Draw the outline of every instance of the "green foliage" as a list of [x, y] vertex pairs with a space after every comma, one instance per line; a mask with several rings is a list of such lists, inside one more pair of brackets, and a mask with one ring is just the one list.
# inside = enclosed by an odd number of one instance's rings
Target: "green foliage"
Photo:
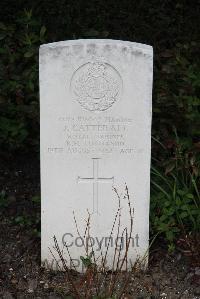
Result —
[[[17, 224], [23, 228], [29, 229], [34, 236], [40, 237], [41, 233], [40, 232], [41, 216], [39, 211], [34, 213], [35, 214], [30, 214], [25, 211], [13, 218], [13, 222], [16, 224]], [[33, 204], [33, 208], [37, 209], [40, 205], [40, 196], [36, 195], [30, 199], [30, 205], [31, 203]]]
[[153, 127], [155, 136], [158, 132], [158, 129], [164, 131], [168, 130], [171, 134], [174, 125], [182, 136], [189, 137], [195, 137], [200, 136], [200, 96], [199, 98], [200, 90], [200, 62], [197, 58], [197, 50], [200, 45], [196, 42], [191, 42], [186, 44], [182, 44], [178, 43], [174, 48], [165, 50], [160, 53], [159, 62], [156, 63], [155, 77], [154, 96], [155, 101], [153, 106], [154, 116], [154, 120]]
[[40, 213], [36, 213], [35, 215], [29, 215], [25, 213], [21, 214], [23, 215], [19, 215], [13, 218], [13, 222], [23, 228], [29, 229], [34, 236], [40, 237], [40, 217], [41, 219]]
[[[35, 196], [30, 199], [29, 204], [34, 210], [34, 213], [31, 213], [28, 211], [28, 205], [26, 209], [25, 206], [22, 212], [21, 210], [16, 216], [13, 216], [9, 217], [10, 223], [16, 224], [23, 228], [28, 229], [30, 230], [32, 234], [38, 237], [40, 237], [40, 228], [41, 216], [39, 211], [35, 212], [39, 208], [40, 202], [40, 198], [39, 196]], [[5, 214], [5, 212], [10, 206], [14, 209], [16, 209], [17, 202], [13, 201], [13, 199], [10, 195], [9, 197], [3, 189], [0, 193], [0, 214]]]
[[87, 257], [80, 256], [80, 260], [82, 261], [84, 267], [87, 268], [92, 267], [93, 263], [92, 260], [93, 252], [91, 252], [90, 255], [86, 256]]
[[22, 121], [20, 122], [19, 120], [11, 119], [5, 116], [1, 116], [3, 117], [0, 117], [0, 134], [1, 138], [0, 142], [2, 146], [2, 147], [6, 148], [6, 146], [9, 150], [13, 150], [19, 148], [23, 143], [27, 137], [28, 136], [28, 132], [24, 122]]
[[34, 145], [38, 143], [36, 137], [38, 134], [37, 130], [39, 130], [38, 109], [38, 47], [40, 44], [45, 42], [45, 27], [41, 25], [39, 21], [33, 18], [31, 10], [24, 10], [23, 14], [17, 17], [12, 24], [8, 24], [0, 23], [0, 52], [1, 56], [0, 67], [0, 135], [0, 145], [2, 149], [11, 151], [28, 145], [29, 144]]
[[[179, 140], [176, 134], [176, 139], [171, 144], [170, 148], [174, 154], [167, 159], [165, 153], [165, 159], [153, 162], [157, 165], [156, 167], [152, 166], [151, 176], [152, 174], [151, 211], [151, 219], [152, 231], [155, 233], [160, 233], [164, 234], [170, 249], [174, 249], [174, 242], [178, 234], [192, 232], [194, 233], [198, 231], [200, 227], [200, 196], [199, 192], [200, 180], [200, 175], [199, 171], [200, 167], [200, 156], [198, 151], [194, 148], [189, 148], [186, 142]], [[161, 144], [163, 148], [167, 151], [167, 149], [164, 144]]]

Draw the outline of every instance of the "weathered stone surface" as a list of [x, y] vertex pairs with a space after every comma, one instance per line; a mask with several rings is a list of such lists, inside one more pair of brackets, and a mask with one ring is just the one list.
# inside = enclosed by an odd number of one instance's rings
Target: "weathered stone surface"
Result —
[[[142, 258], [148, 249], [149, 243], [149, 195], [150, 173], [151, 129], [152, 62], [152, 50], [150, 46], [129, 42], [109, 40], [73, 40], [43, 45], [40, 49], [40, 95], [41, 117], [41, 175], [42, 209], [42, 261], [46, 262], [46, 266], [56, 266], [48, 247], [53, 248], [53, 236], [56, 236], [61, 247], [65, 241], [77, 265], [81, 255], [86, 256], [83, 241], [77, 233], [73, 212], [75, 213], [81, 236], [83, 236], [89, 211], [91, 216], [90, 234], [96, 257], [101, 258], [101, 250], [105, 253], [112, 226], [118, 206], [118, 200], [114, 192], [113, 187], [122, 195], [121, 204], [121, 210], [120, 235], [125, 227], [130, 228], [129, 206], [123, 196], [126, 184], [128, 188], [132, 205], [134, 209], [134, 225], [128, 258], [134, 262], [138, 257]], [[117, 222], [114, 229], [107, 258], [109, 266], [112, 266], [112, 261], [115, 250], [115, 240], [117, 236]], [[92, 251], [91, 246], [88, 252]]]

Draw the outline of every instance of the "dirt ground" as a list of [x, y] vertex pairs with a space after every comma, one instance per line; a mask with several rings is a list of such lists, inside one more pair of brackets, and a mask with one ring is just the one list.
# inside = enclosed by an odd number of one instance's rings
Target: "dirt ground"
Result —
[[[40, 238], [38, 234], [40, 224], [34, 219], [39, 219], [39, 212], [40, 208], [39, 204], [30, 199], [36, 196], [40, 195], [39, 172], [39, 159], [36, 157], [24, 157], [26, 156], [13, 159], [9, 158], [0, 160], [0, 193], [3, 189], [6, 193], [8, 204], [2, 205], [0, 213], [0, 298], [7, 299], [18, 298], [16, 299], [31, 298], [49, 298], [53, 299], [66, 298], [70, 295], [69, 291], [69, 287], [64, 273], [56, 273], [40, 267]], [[147, 271], [134, 273], [127, 288], [127, 298], [142, 299], [155, 299], [160, 298], [165, 299], [196, 299], [200, 298], [200, 260], [190, 255], [186, 255], [182, 249], [178, 250], [172, 255], [168, 254], [164, 243], [159, 240], [153, 246], [150, 253], [149, 267]]]

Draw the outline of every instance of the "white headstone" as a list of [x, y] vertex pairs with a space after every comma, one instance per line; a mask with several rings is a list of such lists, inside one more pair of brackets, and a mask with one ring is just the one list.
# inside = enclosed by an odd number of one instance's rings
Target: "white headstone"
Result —
[[[87, 216], [87, 210], [91, 215], [90, 234], [93, 238], [95, 255], [100, 257], [101, 251], [105, 252], [109, 236], [118, 206], [118, 200], [112, 187], [117, 189], [118, 193], [124, 195], [125, 183], [128, 187], [131, 203], [134, 208], [134, 224], [129, 253], [129, 258], [133, 262], [139, 258], [143, 258], [148, 250], [149, 242], [149, 205], [151, 130], [151, 111], [153, 60], [153, 52], [151, 46], [130, 42], [110, 40], [72, 40], [42, 45], [40, 49], [40, 78], [41, 140], [41, 186], [42, 208], [42, 260], [50, 265], [54, 263], [49, 248], [54, 248], [53, 236], [55, 235], [61, 248], [63, 242], [67, 244], [73, 259], [80, 260], [80, 255], [86, 255], [82, 240], [78, 235], [73, 215], [74, 211], [81, 235], [84, 234]], [[120, 229], [130, 226], [130, 216], [122, 195], [121, 206], [121, 217]], [[106, 263], [111, 267], [115, 246], [111, 243]]]

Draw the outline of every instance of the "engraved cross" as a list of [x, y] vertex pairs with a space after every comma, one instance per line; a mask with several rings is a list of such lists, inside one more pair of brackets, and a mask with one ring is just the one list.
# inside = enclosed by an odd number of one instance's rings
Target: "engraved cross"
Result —
[[99, 158], [92, 158], [93, 162], [93, 177], [89, 177], [85, 178], [79, 177], [78, 178], [77, 182], [80, 183], [93, 183], [93, 213], [97, 213], [98, 215], [98, 189], [99, 183], [113, 183], [114, 181], [114, 177], [105, 178], [99, 176], [98, 171], [99, 173]]

